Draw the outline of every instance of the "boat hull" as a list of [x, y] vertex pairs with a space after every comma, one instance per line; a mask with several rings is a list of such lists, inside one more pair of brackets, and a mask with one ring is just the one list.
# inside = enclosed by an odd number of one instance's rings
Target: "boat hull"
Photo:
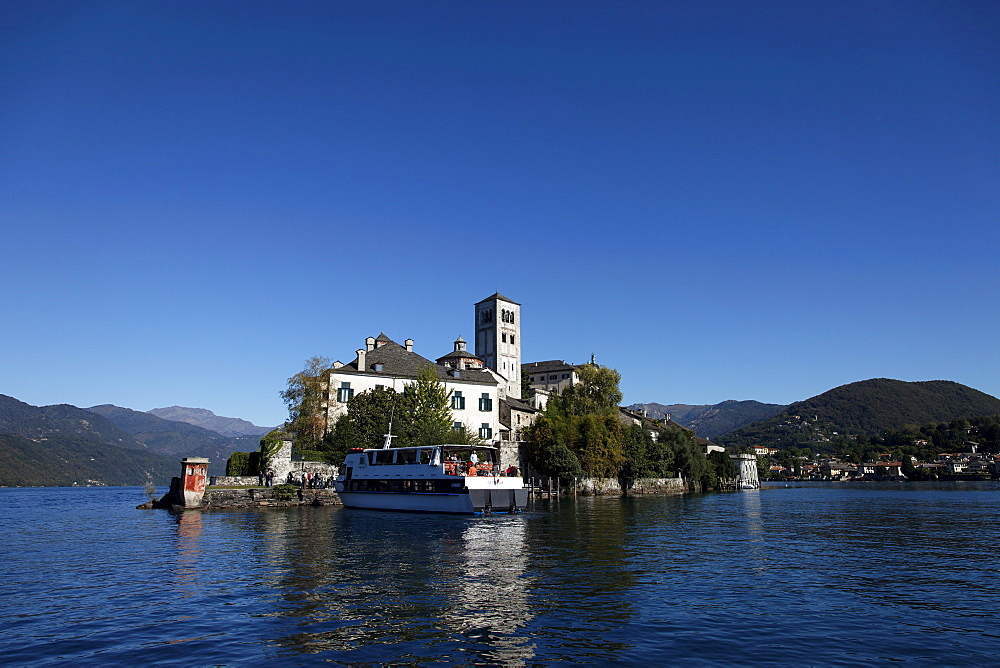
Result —
[[409, 493], [346, 491], [338, 492], [344, 507], [350, 508], [428, 513], [465, 514], [479, 514], [521, 512], [527, 503], [527, 489], [501, 488], [499, 489], [470, 489], [465, 493], [448, 494], [430, 493]]

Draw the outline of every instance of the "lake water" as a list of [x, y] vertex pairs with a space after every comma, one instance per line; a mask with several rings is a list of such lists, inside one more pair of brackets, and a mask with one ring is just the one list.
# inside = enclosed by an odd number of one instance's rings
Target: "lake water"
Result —
[[769, 488], [756, 492], [675, 497], [587, 498], [536, 501], [525, 515], [475, 518], [378, 513], [337, 507], [202, 513], [134, 510], [145, 498], [140, 488], [0, 489], [3, 540], [0, 546], [0, 664], [93, 664], [245, 665], [262, 663], [551, 664], [849, 664], [903, 660], [918, 664], [1000, 664], [1000, 482], [939, 484], [817, 484]]

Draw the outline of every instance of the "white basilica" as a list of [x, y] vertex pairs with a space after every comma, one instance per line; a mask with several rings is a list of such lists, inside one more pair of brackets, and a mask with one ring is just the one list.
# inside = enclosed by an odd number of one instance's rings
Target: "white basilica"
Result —
[[349, 363], [335, 362], [328, 374], [326, 415], [328, 429], [347, 409], [347, 403], [354, 394], [378, 387], [391, 388], [398, 392], [414, 381], [422, 368], [432, 366], [450, 396], [453, 425], [455, 429], [467, 428], [486, 442], [521, 441], [521, 431], [533, 421], [538, 409], [521, 400], [520, 305], [498, 293], [475, 304], [475, 354], [466, 349], [467, 343], [460, 337], [454, 342], [452, 350], [432, 361], [414, 352], [413, 339], [406, 339], [401, 346], [384, 334], [366, 339], [364, 347], [357, 350], [355, 359]]

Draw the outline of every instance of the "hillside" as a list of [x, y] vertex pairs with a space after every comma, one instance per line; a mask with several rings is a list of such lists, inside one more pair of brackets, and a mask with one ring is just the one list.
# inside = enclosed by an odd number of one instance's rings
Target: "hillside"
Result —
[[5, 395], [0, 395], [0, 485], [24, 485], [121, 484], [138, 485], [147, 482], [147, 472], [156, 484], [168, 484], [170, 476], [178, 474], [179, 465], [176, 459], [160, 456], [102, 416], [66, 404], [41, 407], [35, 407]]
[[780, 412], [785, 406], [774, 404], [768, 404], [752, 400], [740, 401], [729, 400], [713, 405], [688, 405], [682, 404], [664, 405], [656, 403], [638, 404], [628, 407], [634, 410], [645, 410], [649, 417], [660, 419], [667, 413], [675, 423], [693, 430], [699, 437], [712, 439], [749, 424], [772, 417]]
[[1000, 399], [952, 381], [934, 381], [910, 382], [881, 378], [852, 383], [838, 387], [804, 401], [794, 403], [772, 418], [749, 425], [728, 434], [719, 440], [728, 445], [762, 444], [777, 447], [828, 442], [839, 436], [856, 435], [875, 436], [889, 429], [899, 429], [908, 424], [922, 425], [955, 419], [1000, 414]]
[[172, 406], [170, 407], [151, 409], [148, 413], [167, 420], [183, 422], [213, 431], [224, 436], [234, 437], [247, 436], [261, 436], [270, 431], [272, 427], [260, 427], [244, 419], [219, 416], [207, 409]]
[[86, 410], [103, 416], [155, 453], [177, 459], [186, 456], [206, 457], [219, 466], [212, 466], [213, 471], [220, 470], [233, 451], [252, 451], [259, 447], [260, 436], [228, 437], [213, 431], [181, 421], [168, 420], [149, 413], [106, 404], [91, 407]]

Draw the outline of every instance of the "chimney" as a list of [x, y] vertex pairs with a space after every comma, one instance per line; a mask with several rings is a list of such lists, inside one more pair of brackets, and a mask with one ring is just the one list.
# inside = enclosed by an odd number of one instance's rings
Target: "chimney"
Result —
[[365, 341], [367, 351], [373, 351], [375, 348], [375, 343], [376, 341], [374, 337], [368, 336]]
[[357, 362], [359, 371], [363, 371], [366, 370], [366, 350], [362, 349], [357, 350], [358, 360]]
[[412, 352], [414, 343], [412, 339], [407, 339], [404, 341], [404, 345], [407, 352]]

